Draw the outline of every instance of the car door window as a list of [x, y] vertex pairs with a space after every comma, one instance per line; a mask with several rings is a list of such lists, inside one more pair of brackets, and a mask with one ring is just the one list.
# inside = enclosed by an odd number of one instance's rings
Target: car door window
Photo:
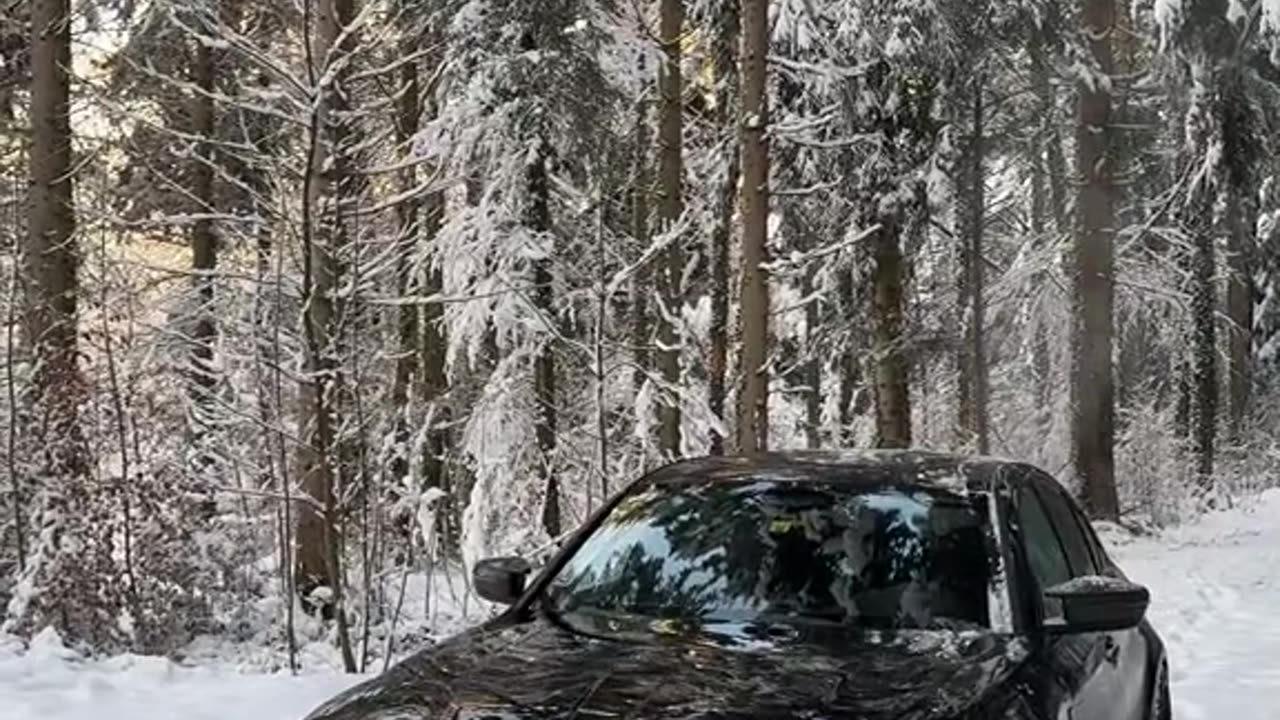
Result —
[[1037, 494], [1027, 488], [1020, 492], [1017, 510], [1018, 528], [1031, 570], [1041, 590], [1057, 585], [1071, 579], [1071, 568], [1062, 544], [1046, 510]]
[[1088, 520], [1078, 506], [1072, 505], [1072, 515], [1080, 528], [1093, 557], [1095, 566], [1101, 574], [1106, 574], [1112, 571], [1112, 564], [1097, 534]]
[[1056, 488], [1042, 488], [1037, 489], [1035, 493], [1043, 499], [1044, 505], [1061, 541], [1071, 568], [1071, 577], [1089, 576], [1098, 574], [1098, 569], [1084, 532], [1071, 508], [1070, 501], [1063, 492]]

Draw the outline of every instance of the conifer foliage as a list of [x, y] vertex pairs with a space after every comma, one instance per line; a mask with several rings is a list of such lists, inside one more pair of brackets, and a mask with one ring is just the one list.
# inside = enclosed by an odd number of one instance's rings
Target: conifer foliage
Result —
[[156, 0], [146, 3], [21, 0], [0, 14], [0, 316], [5, 322], [0, 422], [0, 601], [4, 631], [29, 637], [47, 625], [93, 651], [177, 651], [205, 633], [258, 643], [292, 666], [305, 642], [332, 642], [350, 671], [383, 661], [432, 623], [432, 611], [406, 617], [404, 596], [419, 586], [471, 608], [465, 568], [485, 555], [544, 553], [634, 477], [679, 457], [798, 448], [919, 447], [1020, 457], [1053, 470], [1098, 519], [1165, 525], [1273, 480], [1280, 391], [1280, 16], [1262, 0], [853, 0], [845, 3], [792, 0]]

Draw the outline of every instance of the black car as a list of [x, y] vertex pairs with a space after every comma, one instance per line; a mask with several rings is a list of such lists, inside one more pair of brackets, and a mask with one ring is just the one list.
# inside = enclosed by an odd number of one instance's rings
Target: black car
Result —
[[475, 589], [484, 597], [511, 607], [496, 619], [418, 654], [316, 710], [312, 720], [487, 720], [637, 718], [783, 718], [871, 720], [1169, 720], [1168, 670], [1162, 642], [1144, 618], [1150, 596], [1115, 566], [1077, 506], [1050, 475], [1026, 464], [916, 452], [798, 453], [684, 461], [649, 474], [624, 491], [573, 535], [536, 576], [522, 559], [487, 560], [474, 568]]

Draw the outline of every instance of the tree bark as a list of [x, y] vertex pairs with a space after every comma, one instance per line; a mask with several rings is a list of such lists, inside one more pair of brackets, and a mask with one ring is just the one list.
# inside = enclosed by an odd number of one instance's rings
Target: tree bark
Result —
[[[1117, 520], [1119, 511], [1114, 472], [1114, 400], [1112, 367], [1114, 271], [1113, 246], [1114, 221], [1112, 167], [1110, 152], [1112, 130], [1110, 126], [1111, 98], [1100, 82], [1079, 84], [1076, 134], [1077, 172], [1081, 177], [1073, 258], [1074, 302], [1072, 383], [1073, 407], [1073, 456], [1076, 472], [1083, 485], [1085, 503], [1093, 518]], [[1111, 44], [1114, 10], [1113, 0], [1085, 0], [1084, 16], [1085, 32], [1095, 72], [1110, 76], [1114, 69]]]
[[874, 390], [868, 383], [865, 354], [868, 347], [869, 332], [864, 330], [864, 324], [851, 320], [866, 317], [865, 309], [855, 289], [854, 273], [850, 267], [844, 267], [839, 270], [837, 285], [838, 310], [848, 322], [844, 344], [840, 357], [839, 435], [837, 441], [847, 446], [855, 443], [854, 423], [856, 418], [867, 416], [873, 410]]
[[746, 453], [765, 451], [768, 447], [768, 366], [770, 300], [766, 264], [769, 256], [767, 244], [769, 195], [769, 141], [767, 135], [769, 120], [767, 92], [768, 0], [742, 0], [742, 74], [742, 130], [743, 176], [741, 192], [743, 232], [742, 236], [740, 305], [742, 386], [737, 399], [737, 442], [739, 452]]
[[[394, 482], [402, 482], [408, 477], [411, 467], [410, 447], [412, 439], [410, 411], [410, 392], [419, 376], [421, 308], [411, 303], [397, 309], [397, 353], [390, 397], [391, 411], [394, 416], [395, 449], [390, 460], [390, 474]], [[421, 287], [413, 271], [412, 256], [423, 234], [421, 220], [422, 203], [419, 197], [412, 192], [418, 181], [417, 165], [406, 161], [398, 176], [399, 189], [407, 197], [396, 207], [398, 246], [396, 257], [396, 290], [400, 297], [410, 296]], [[413, 139], [420, 126], [422, 103], [418, 62], [403, 62], [399, 72], [400, 95], [397, 102], [394, 128], [396, 145], [407, 161]], [[401, 25], [398, 53], [401, 57], [410, 57], [418, 51], [422, 36], [407, 3], [402, 1], [397, 6], [398, 18]]]
[[964, 157], [962, 171], [961, 233], [963, 276], [960, 286], [965, 340], [961, 353], [961, 386], [960, 421], [964, 445], [974, 445], [979, 454], [989, 453], [988, 412], [988, 377], [985, 343], [985, 278], [984, 267], [985, 194], [983, 80], [979, 77], [973, 81], [970, 120], [971, 132]]
[[[537, 412], [535, 423], [536, 440], [541, 456], [540, 469], [544, 491], [544, 501], [542, 517], [543, 528], [550, 537], [557, 538], [562, 532], [559, 481], [554, 466], [557, 444], [556, 367], [552, 337], [542, 341], [534, 360], [534, 389]], [[533, 234], [546, 235], [551, 229], [550, 196], [547, 149], [545, 141], [540, 139], [525, 172], [526, 191], [528, 204], [525, 221], [528, 228]], [[547, 324], [556, 323], [552, 269], [552, 259], [549, 255], [533, 261], [534, 304]]]
[[[422, 320], [422, 386], [418, 394], [422, 402], [429, 406], [430, 425], [423, 461], [423, 486], [443, 489], [447, 494], [443, 500], [446, 511], [439, 514], [442, 538], [446, 548], [455, 548], [461, 537], [460, 517], [461, 509], [446, 462], [452, 443], [448, 426], [452, 417], [452, 407], [445, 399], [451, 388], [446, 370], [447, 337], [443, 303], [431, 303], [424, 306]], [[445, 217], [445, 198], [443, 192], [433, 192], [427, 196], [421, 210], [420, 221], [423, 227], [420, 239], [435, 245]], [[443, 273], [436, 263], [429, 263], [425, 271], [423, 294], [428, 297], [438, 296], [444, 289]], [[439, 113], [434, 82], [424, 87], [423, 105], [429, 119], [434, 119]], [[431, 76], [435, 77], [445, 61], [442, 50], [427, 55]], [[428, 41], [438, 46], [438, 33], [433, 31]]]
[[[719, 84], [717, 88], [717, 124], [726, 137], [727, 166], [719, 194], [718, 214], [711, 238], [711, 309], [708, 407], [714, 416], [724, 421], [728, 369], [730, 279], [730, 249], [736, 198], [740, 176], [740, 145], [734, 128], [736, 100], [739, 91], [737, 50], [740, 40], [740, 20], [738, 3], [731, 0], [721, 3], [713, 43], [713, 55]], [[712, 432], [710, 455], [724, 454], [724, 438], [719, 432]]]
[[1242, 71], [1232, 68], [1228, 73], [1221, 101], [1222, 127], [1226, 176], [1227, 267], [1228, 271], [1227, 313], [1230, 320], [1228, 362], [1229, 433], [1232, 440], [1239, 441], [1250, 411], [1253, 376], [1253, 354], [1256, 236], [1258, 210], [1256, 185], [1252, 168], [1251, 127], [1253, 120]]
[[805, 273], [802, 280], [801, 296], [808, 299], [805, 308], [805, 332], [803, 342], [803, 375], [805, 410], [805, 429], [806, 447], [810, 449], [821, 448], [822, 380], [822, 363], [818, 353], [818, 327], [821, 322], [819, 302], [814, 301], [816, 266], [812, 266]]
[[[643, 99], [638, 103], [635, 134], [634, 181], [631, 193], [632, 234], [638, 244], [640, 253], [647, 252], [652, 240], [650, 229], [650, 196], [651, 190], [650, 157], [649, 99]], [[631, 341], [633, 350], [634, 374], [634, 386], [637, 393], [648, 379], [652, 368], [650, 311], [649, 306], [651, 272], [647, 263], [641, 263], [631, 281]], [[645, 64], [642, 57], [639, 68], [640, 76], [645, 77]]]
[[[1269, 392], [1274, 386], [1275, 380], [1280, 377], [1280, 353], [1272, 352], [1280, 349], [1280, 221], [1280, 217], [1273, 217], [1268, 233], [1258, 236], [1256, 252], [1257, 304], [1254, 310], [1254, 324], [1252, 331], [1254, 342], [1254, 350], [1260, 389], [1265, 387]], [[1280, 189], [1272, 186], [1266, 207], [1275, 207], [1275, 200], [1280, 194]]]
[[1252, 345], [1254, 304], [1253, 255], [1255, 217], [1252, 208], [1254, 204], [1249, 196], [1249, 188], [1228, 187], [1228, 233], [1227, 262], [1229, 275], [1228, 282], [1227, 313], [1230, 321], [1228, 358], [1229, 416], [1229, 433], [1232, 440], [1239, 440], [1249, 415], [1253, 373]]
[[[1185, 259], [1190, 280], [1191, 309], [1190, 358], [1186, 363], [1187, 375], [1183, 405], [1180, 413], [1185, 419], [1195, 455], [1197, 478], [1202, 490], [1212, 490], [1219, 400], [1216, 317], [1217, 305], [1217, 288], [1214, 281], [1216, 260], [1214, 229], [1212, 219], [1215, 199], [1214, 178], [1205, 173], [1195, 177], [1189, 205], [1185, 209], [1184, 225], [1192, 243], [1192, 250]], [[1193, 138], [1189, 156], [1198, 160], [1208, 149], [1210, 129], [1207, 118], [1211, 111], [1206, 98], [1197, 96], [1192, 102], [1189, 135]]]
[[[1045, 164], [1041, 144], [1038, 140], [1033, 140], [1029, 153], [1031, 165], [1031, 228], [1037, 244], [1049, 243], [1047, 235], [1047, 215], [1048, 203]], [[1043, 417], [1048, 417], [1052, 396], [1050, 378], [1052, 370], [1052, 360], [1049, 342], [1049, 334], [1045, 326], [1045, 321], [1042, 317], [1035, 325], [1032, 346], [1032, 355], [1036, 404]], [[1043, 273], [1037, 286], [1044, 288]], [[1048, 422], [1043, 422], [1045, 430]]]
[[[1191, 367], [1193, 392], [1192, 405], [1193, 440], [1197, 462], [1197, 475], [1203, 489], [1210, 490], [1213, 482], [1219, 393], [1218, 387], [1216, 313], [1217, 295], [1214, 280], [1215, 260], [1214, 237], [1209, 227], [1199, 227], [1194, 234], [1194, 253], [1192, 261], [1192, 293], [1193, 335]], [[1206, 212], [1210, 211], [1212, 201], [1206, 197], [1201, 205]], [[1207, 188], [1199, 192], [1209, 195]]]
[[[461, 509], [456, 505], [445, 461], [451, 448], [451, 441], [447, 427], [452, 416], [452, 407], [445, 399], [450, 390], [446, 367], [447, 338], [443, 303], [429, 303], [423, 308], [421, 343], [422, 347], [421, 387], [418, 393], [420, 400], [431, 408], [431, 426], [428, 430], [426, 455], [423, 459], [423, 486], [443, 489], [449, 494], [444, 502], [451, 512], [444, 514], [445, 523], [440, 526], [449, 547], [458, 539], [460, 529], [454, 516]], [[428, 195], [421, 210], [422, 238], [434, 242], [444, 220], [445, 200], [441, 192]], [[428, 297], [438, 296], [443, 290], [443, 272], [433, 263], [426, 269], [423, 284], [423, 294]]]
[[72, 152], [69, 110], [71, 50], [70, 10], [68, 0], [37, 0], [31, 3], [31, 113], [30, 188], [28, 240], [23, 259], [23, 275], [28, 284], [24, 331], [36, 357], [35, 400], [47, 420], [43, 425], [44, 473], [51, 477], [77, 479], [89, 475], [88, 451], [79, 424], [79, 409], [86, 392], [79, 372], [77, 348], [77, 310], [79, 253], [75, 235], [75, 215], [72, 192]]
[[[684, 14], [683, 0], [661, 0], [660, 17], [660, 39], [664, 56], [660, 69], [659, 87], [661, 99], [659, 139], [660, 149], [660, 233], [673, 234], [683, 214], [683, 81], [681, 69]], [[681, 287], [684, 264], [682, 241], [679, 237], [669, 237], [657, 275], [663, 307], [659, 317], [658, 351], [659, 367], [664, 385], [659, 406], [659, 450], [667, 460], [681, 457], [681, 411], [680, 402], [683, 292]]]
[[[304, 599], [317, 587], [330, 587], [337, 580], [329, 574], [327, 546], [331, 539], [326, 514], [333, 501], [332, 467], [329, 456], [332, 440], [329, 430], [327, 379], [325, 372], [329, 325], [332, 308], [328, 291], [334, 286], [333, 266], [325, 239], [325, 224], [319, 216], [328, 188], [328, 178], [323, 169], [329, 157], [325, 135], [325, 125], [331, 113], [331, 100], [322, 99], [312, 112], [308, 164], [303, 195], [303, 331], [306, 348], [305, 373], [299, 389], [299, 412], [302, 442], [297, 448], [295, 461], [304, 497], [297, 514], [297, 567], [295, 583]], [[321, 10], [315, 40], [308, 35], [303, 41], [315, 44], [309, 66], [327, 56], [336, 33], [332, 0], [321, 0], [327, 6]], [[311, 67], [313, 85], [323, 71], [323, 67]]]
[[354, 17], [353, 0], [320, 0], [315, 20], [315, 38], [311, 38], [311, 0], [305, 3], [304, 36], [307, 47], [307, 68], [310, 85], [321, 93], [310, 120], [308, 157], [304, 181], [302, 234], [305, 367], [299, 394], [301, 443], [297, 448], [295, 461], [304, 497], [297, 518], [297, 566], [294, 580], [300, 594], [307, 599], [317, 588], [328, 588], [328, 600], [320, 599], [318, 610], [324, 615], [336, 619], [347, 672], [355, 672], [356, 665], [350, 645], [342, 603], [341, 540], [336, 492], [335, 470], [340, 464], [336, 433], [341, 421], [337, 398], [340, 385], [334, 294], [340, 283], [347, 237], [339, 208], [353, 190], [346, 145], [348, 131], [340, 115], [345, 97], [339, 76], [334, 87], [318, 90], [319, 78], [329, 71], [331, 59], [350, 52], [355, 40], [349, 34], [339, 47], [338, 39]]
[[[199, 205], [196, 210], [200, 217], [192, 224], [191, 233], [193, 281], [197, 305], [194, 314], [190, 370], [192, 410], [191, 430], [196, 451], [196, 471], [203, 476], [213, 463], [213, 457], [205, 449], [210, 440], [207, 436], [211, 426], [216, 405], [213, 396], [217, 382], [213, 361], [217, 330], [213, 305], [215, 298], [215, 274], [217, 266], [217, 237], [212, 216], [217, 206], [214, 184], [215, 140], [217, 120], [213, 98], [217, 68], [215, 52], [208, 43], [197, 41], [193, 79], [197, 90], [193, 101], [191, 133], [197, 146], [192, 165], [192, 197]], [[213, 35], [213, 16], [204, 16], [197, 26]], [[209, 480], [201, 477], [202, 485]]]
[[904, 350], [904, 289], [906, 277], [906, 263], [901, 251], [900, 226], [896, 218], [883, 215], [880, 219], [881, 228], [872, 236], [873, 258], [872, 297], [873, 307], [873, 347], [875, 358], [875, 396], [877, 448], [909, 448], [912, 443], [912, 430], [909, 385], [909, 366]]

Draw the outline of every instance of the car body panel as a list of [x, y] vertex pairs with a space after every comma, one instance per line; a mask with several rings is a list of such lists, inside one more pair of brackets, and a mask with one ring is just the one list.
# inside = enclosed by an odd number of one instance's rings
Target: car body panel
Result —
[[[1093, 633], [1051, 638], [1047, 650], [1058, 666], [1064, 668], [1064, 679], [1076, 688], [1071, 694], [1069, 716], [1075, 718], [1112, 718], [1116, 720], [1143, 720], [1148, 715], [1154, 688], [1151, 657], [1163, 657], [1163, 646], [1153, 647], [1148, 638], [1156, 633], [1145, 620], [1138, 628], [1106, 633]], [[1091, 525], [1058, 482], [1045, 473], [1033, 467], [1026, 476], [1027, 483], [1044, 500], [1060, 533], [1075, 531], [1087, 551], [1087, 567], [1076, 567], [1077, 559], [1071, 559], [1075, 575], [1098, 574], [1128, 579], [1106, 552]]]
[[510, 717], [567, 717], [574, 708], [587, 717], [657, 717], [668, 718], [753, 717], [859, 718], [863, 720], [936, 720], [957, 717], [1022, 668], [1030, 653], [1021, 638], [978, 632], [963, 638], [937, 631], [890, 633], [793, 632], [788, 638], [769, 633], [754, 634], [747, 628], [729, 628], [678, 637], [657, 629], [619, 627], [615, 621], [588, 622], [576, 628], [546, 617], [526, 622], [505, 621], [467, 634], [409, 659], [387, 674], [352, 690], [312, 716], [329, 720], [359, 720], [394, 712], [398, 717], [446, 718], [463, 708], [504, 708]]

